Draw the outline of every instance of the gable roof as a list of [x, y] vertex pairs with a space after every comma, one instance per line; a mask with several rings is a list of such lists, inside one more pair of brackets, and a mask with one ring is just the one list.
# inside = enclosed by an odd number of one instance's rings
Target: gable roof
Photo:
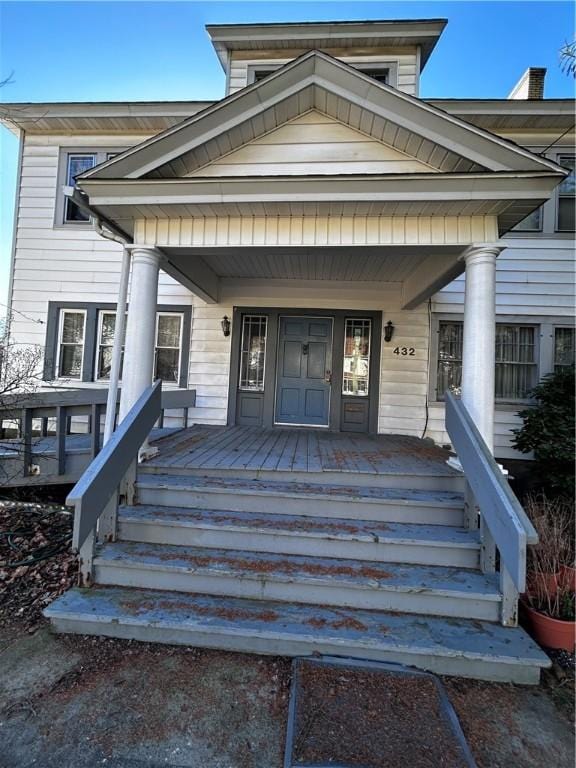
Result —
[[[312, 51], [289, 63], [266, 78], [233, 94], [171, 128], [115, 157], [78, 177], [78, 181], [104, 179], [179, 178], [191, 170], [184, 161], [185, 172], [179, 163], [202, 150], [209, 161], [245, 144], [311, 109], [316, 109], [378, 138], [393, 147], [425, 161], [442, 171], [543, 172], [565, 173], [556, 164], [443, 111], [432, 105], [374, 80], [356, 69], [321, 52]], [[223, 152], [220, 142], [227, 148]]]

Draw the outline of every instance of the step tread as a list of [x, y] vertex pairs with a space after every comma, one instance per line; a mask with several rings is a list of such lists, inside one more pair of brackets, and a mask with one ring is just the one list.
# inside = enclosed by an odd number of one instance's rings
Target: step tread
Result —
[[345, 520], [337, 518], [313, 517], [301, 515], [283, 515], [254, 512], [229, 511], [148, 505], [119, 507], [119, 523], [130, 522], [155, 525], [184, 526], [197, 529], [210, 529], [266, 534], [376, 543], [409, 543], [433, 546], [448, 546], [466, 549], [479, 549], [479, 533], [459, 527], [419, 524], [389, 523], [366, 520]]
[[336, 500], [352, 500], [359, 499], [370, 502], [385, 502], [389, 501], [404, 504], [425, 504], [429, 506], [450, 507], [463, 507], [464, 495], [458, 492], [378, 487], [348, 486], [313, 483], [259, 480], [229, 477], [215, 477], [139, 474], [137, 480], [137, 488], [144, 488], [190, 490], [205, 492], [214, 492], [283, 497], [330, 498]]
[[118, 566], [134, 568], [150, 568], [158, 570], [192, 572], [200, 575], [225, 576], [240, 579], [253, 579], [289, 583], [326, 584], [333, 587], [337, 584], [341, 587], [395, 591], [471, 598], [477, 600], [500, 601], [497, 576], [455, 567], [410, 565], [367, 561], [216, 549], [171, 545], [118, 541], [100, 548], [94, 561], [96, 566]]
[[212, 633], [221, 635], [278, 638], [316, 645], [327, 642], [340, 647], [345, 655], [360, 655], [362, 651], [403, 652], [411, 654], [415, 660], [432, 656], [518, 666], [549, 667], [551, 662], [521, 628], [505, 628], [498, 624], [476, 620], [459, 619], [343, 608], [334, 608], [181, 593], [175, 592], [112, 587], [93, 587], [89, 589], [71, 589], [46, 608], [44, 614], [52, 620], [87, 621], [95, 625], [126, 625], [130, 627], [144, 626], [190, 633], [186, 641], [194, 645], [194, 633]]

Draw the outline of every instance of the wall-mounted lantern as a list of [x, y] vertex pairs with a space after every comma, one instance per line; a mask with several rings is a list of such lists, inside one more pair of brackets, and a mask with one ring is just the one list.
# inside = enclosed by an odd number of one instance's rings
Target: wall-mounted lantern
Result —
[[230, 334], [231, 324], [229, 318], [225, 315], [222, 320], [221, 323], [222, 330], [224, 337], [228, 337]]
[[392, 340], [395, 328], [392, 322], [393, 321], [388, 321], [384, 329], [384, 339], [386, 342], [390, 342]]

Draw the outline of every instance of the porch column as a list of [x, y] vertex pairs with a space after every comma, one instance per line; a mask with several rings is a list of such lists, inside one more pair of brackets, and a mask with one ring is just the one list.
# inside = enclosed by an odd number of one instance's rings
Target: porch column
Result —
[[160, 253], [154, 249], [136, 246], [132, 250], [131, 286], [126, 331], [120, 407], [120, 421], [124, 418], [134, 403], [152, 382], [154, 361], [156, 318]]
[[490, 450], [493, 451], [495, 373], [495, 282], [496, 260], [503, 247], [488, 244], [469, 247], [463, 255], [465, 262], [465, 290], [462, 373], [462, 400]]

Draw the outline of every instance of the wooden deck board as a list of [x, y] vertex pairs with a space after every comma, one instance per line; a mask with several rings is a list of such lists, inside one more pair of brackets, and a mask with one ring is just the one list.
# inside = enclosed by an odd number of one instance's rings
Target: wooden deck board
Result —
[[156, 468], [185, 468], [189, 470], [242, 469], [258, 472], [263, 470], [306, 473], [333, 472], [380, 475], [399, 473], [409, 475], [452, 474], [445, 462], [449, 455], [447, 451], [419, 438], [400, 435], [366, 435], [351, 433], [333, 433], [318, 429], [261, 429], [254, 427], [212, 427], [203, 425], [191, 427], [163, 440], [159, 445], [160, 454], [146, 464]]

